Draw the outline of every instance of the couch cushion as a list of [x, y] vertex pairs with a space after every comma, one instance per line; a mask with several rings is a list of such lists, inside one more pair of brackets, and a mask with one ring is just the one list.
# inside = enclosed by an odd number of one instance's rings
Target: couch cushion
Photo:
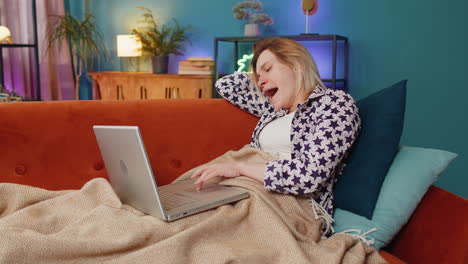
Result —
[[[402, 146], [398, 152], [389, 170], [384, 182], [371, 220], [361, 216], [345, 210], [336, 209], [334, 215], [334, 227], [336, 233], [354, 229], [363, 233], [377, 227], [377, 230], [366, 235], [367, 240], [375, 239], [375, 243], [372, 246], [378, 249], [386, 245], [399, 231], [408, 220], [424, 195], [429, 188], [457, 155], [457, 154], [441, 150], [412, 147], [408, 147]], [[356, 234], [360, 232], [350, 232], [350, 234]]]
[[361, 131], [350, 151], [350, 155], [343, 172], [338, 181], [335, 188], [334, 199], [335, 207], [352, 212], [370, 219], [372, 215], [383, 181], [387, 172], [398, 149], [401, 134], [403, 126], [406, 100], [406, 80], [404, 80], [358, 101], [358, 105], [362, 122], [362, 126]]

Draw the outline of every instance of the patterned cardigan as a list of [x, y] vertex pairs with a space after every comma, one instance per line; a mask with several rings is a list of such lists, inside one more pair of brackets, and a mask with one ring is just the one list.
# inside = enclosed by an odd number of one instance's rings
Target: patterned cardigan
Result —
[[[298, 106], [293, 118], [290, 137], [292, 150], [291, 159], [267, 162], [264, 180], [264, 187], [269, 190], [286, 194], [301, 195], [310, 195], [331, 216], [333, 212], [333, 187], [343, 167], [343, 159], [355, 140], [360, 128], [360, 119], [358, 113], [358, 109], [354, 100], [350, 95], [342, 91], [329, 89], [317, 85], [306, 101]], [[252, 136], [251, 143], [252, 147], [260, 148], [259, 139], [259, 133], [270, 121], [288, 114], [287, 110], [275, 111], [273, 107], [269, 102], [266, 97], [256, 91], [255, 86], [246, 73], [235, 73], [219, 79], [216, 83], [216, 89], [223, 98], [242, 109], [260, 118]]]

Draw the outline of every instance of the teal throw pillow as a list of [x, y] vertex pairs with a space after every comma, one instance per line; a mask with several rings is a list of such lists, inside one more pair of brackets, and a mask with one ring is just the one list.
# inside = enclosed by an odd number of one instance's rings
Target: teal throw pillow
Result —
[[372, 246], [378, 249], [388, 244], [395, 235], [399, 232], [402, 227], [409, 219], [430, 186], [435, 182], [438, 177], [457, 156], [457, 154], [441, 150], [402, 146], [398, 152], [389, 170], [381, 189], [371, 221], [364, 217], [345, 210], [335, 209], [334, 216], [334, 225], [335, 233], [339, 233], [347, 230], [359, 230], [357, 231], [348, 233], [352, 235], [362, 234], [375, 228], [376, 230], [369, 233], [365, 236], [367, 240], [376, 240]]
[[334, 195], [334, 203], [335, 207], [352, 212], [371, 219], [374, 209], [382, 184], [394, 157], [398, 150], [401, 135], [403, 127], [406, 101], [406, 80], [404, 80], [362, 99], [357, 102], [361, 119], [361, 130], [353, 146], [350, 150], [348, 159], [344, 168], [343, 172], [335, 186]]

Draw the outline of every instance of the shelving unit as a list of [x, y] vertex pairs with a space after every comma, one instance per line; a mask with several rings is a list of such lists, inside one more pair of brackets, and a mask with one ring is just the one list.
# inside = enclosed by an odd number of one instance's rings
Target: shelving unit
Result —
[[[342, 83], [343, 90], [347, 90], [348, 74], [348, 41], [347, 37], [336, 35], [305, 34], [303, 35], [285, 35], [271, 36], [249, 37], [217, 37], [214, 41], [214, 53], [215, 67], [213, 77], [214, 82], [220, 78], [218, 70], [219, 62], [219, 46], [220, 42], [227, 42], [233, 44], [233, 64], [235, 69], [239, 58], [239, 43], [254, 43], [264, 38], [273, 37], [278, 37], [296, 40], [297, 41], [327, 41], [331, 43], [330, 48], [332, 52], [332, 63], [331, 78], [323, 79], [321, 80], [325, 83], [330, 83], [332, 89], [337, 89], [337, 83]], [[343, 78], [337, 78], [337, 63], [338, 43], [342, 42], [344, 60], [343, 65]], [[219, 97], [214, 87], [213, 85], [213, 94], [215, 97]]]
[[40, 84], [39, 61], [38, 41], [37, 30], [37, 21], [36, 4], [36, 0], [31, 0], [32, 9], [33, 27], [33, 32], [34, 44], [0, 44], [0, 83], [4, 86], [4, 80], [3, 57], [3, 49], [10, 48], [33, 48], [34, 50], [35, 63], [36, 91], [36, 100], [41, 101]]

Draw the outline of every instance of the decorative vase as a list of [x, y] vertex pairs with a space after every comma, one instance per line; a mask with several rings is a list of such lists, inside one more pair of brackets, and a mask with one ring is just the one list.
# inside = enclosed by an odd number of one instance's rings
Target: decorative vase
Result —
[[159, 73], [161, 74], [168, 73], [168, 68], [169, 56], [153, 56], [152, 61], [152, 67], [153, 73]]
[[245, 24], [244, 29], [244, 36], [259, 36], [260, 34], [260, 30], [259, 25], [254, 23], [249, 23], [251, 24]]
[[78, 90], [76, 94], [76, 100], [88, 100], [93, 99], [92, 96], [92, 83], [88, 76], [85, 74], [80, 75], [79, 84]]

